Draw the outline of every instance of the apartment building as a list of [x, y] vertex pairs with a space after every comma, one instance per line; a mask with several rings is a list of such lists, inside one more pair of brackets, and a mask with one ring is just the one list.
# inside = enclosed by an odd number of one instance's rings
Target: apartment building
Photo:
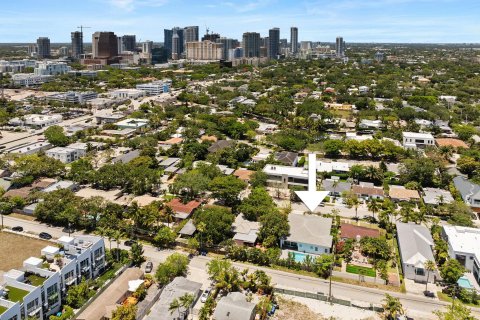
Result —
[[0, 320], [18, 320], [30, 317], [44, 319], [60, 311], [69, 286], [77, 284], [84, 278], [91, 279], [99, 276], [105, 268], [105, 246], [102, 238], [93, 236], [65, 237], [58, 239], [59, 246], [48, 246], [41, 250], [41, 254], [44, 258], [31, 257], [24, 261], [21, 270], [13, 269], [5, 273], [0, 284]]
[[148, 96], [159, 95], [163, 93], [166, 93], [170, 91], [171, 83], [173, 82], [169, 79], [168, 79], [161, 81], [163, 80], [154, 81], [149, 83], [141, 84], [136, 85], [136, 89], [144, 91]]
[[92, 100], [98, 97], [97, 93], [92, 91], [82, 92], [75, 92], [71, 91], [69, 92], [56, 94], [48, 97], [49, 100], [52, 100], [61, 102], [65, 102], [83, 104], [90, 100]]
[[71, 66], [70, 68], [65, 62], [59, 62], [48, 61], [44, 62], [39, 62], [34, 69], [34, 75], [38, 76], [47, 75], [54, 75], [52, 76], [65, 74], [71, 70]]
[[54, 148], [47, 150], [46, 153], [47, 156], [58, 160], [66, 164], [77, 160], [83, 156], [85, 155], [85, 151], [83, 150], [67, 147], [54, 147]]

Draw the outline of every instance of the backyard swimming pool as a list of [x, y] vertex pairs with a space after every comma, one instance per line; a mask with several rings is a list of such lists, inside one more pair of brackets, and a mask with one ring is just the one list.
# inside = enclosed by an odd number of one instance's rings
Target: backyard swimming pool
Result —
[[467, 278], [463, 276], [459, 278], [457, 282], [460, 287], [462, 288], [469, 289], [473, 289], [473, 287], [468, 278]]

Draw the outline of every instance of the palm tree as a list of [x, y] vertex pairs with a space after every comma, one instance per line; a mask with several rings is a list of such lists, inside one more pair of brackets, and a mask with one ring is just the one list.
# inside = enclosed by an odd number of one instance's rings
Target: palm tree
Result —
[[424, 266], [427, 271], [427, 276], [426, 287], [425, 291], [428, 291], [428, 285], [430, 273], [434, 271], [436, 269], [436, 265], [434, 261], [430, 260], [427, 260], [424, 264]]
[[170, 227], [170, 223], [173, 222], [175, 216], [175, 212], [173, 210], [170, 206], [166, 206], [165, 208], [164, 215], [163, 213], [164, 218], [167, 223], [168, 227]]
[[383, 307], [384, 309], [384, 315], [386, 319], [392, 320], [397, 318], [397, 315], [403, 315], [405, 311], [404, 310], [399, 298], [396, 298], [388, 294], [386, 294], [384, 299], [381, 301], [384, 301]]
[[196, 229], [199, 233], [200, 239], [200, 249], [204, 248], [203, 247], [203, 235], [206, 230], [206, 224], [203, 222], [201, 222], [196, 225]]
[[195, 300], [195, 298], [193, 294], [186, 293], [180, 297], [179, 300], [181, 306], [190, 312], [190, 309], [193, 304]]
[[372, 212], [373, 216], [374, 221], [375, 219], [375, 213], [377, 213], [381, 207], [378, 201], [374, 198], [370, 198], [368, 201], [367, 206], [368, 210]]
[[335, 201], [336, 199], [336, 188], [337, 188], [339, 184], [339, 180], [334, 180], [332, 185], [333, 191], [333, 195]]
[[176, 298], [174, 298], [170, 304], [169, 307], [170, 315], [172, 315], [176, 310], [180, 316], [180, 309], [182, 306], [178, 299]]
[[120, 260], [119, 255], [120, 251], [119, 246], [121, 237], [123, 236], [123, 232], [121, 230], [117, 229], [116, 230], [112, 230], [111, 234], [112, 240], [113, 238], [116, 242], [117, 248], [116, 256], [117, 254], [117, 261], [119, 261]]

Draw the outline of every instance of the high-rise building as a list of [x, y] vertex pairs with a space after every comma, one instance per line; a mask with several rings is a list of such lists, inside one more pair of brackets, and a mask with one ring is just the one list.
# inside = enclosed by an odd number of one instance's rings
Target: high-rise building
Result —
[[185, 44], [189, 42], [198, 42], [199, 40], [199, 27], [197, 26], [188, 26], [184, 28], [184, 40]]
[[227, 60], [229, 60], [231, 61], [235, 59], [240, 59], [244, 57], [244, 51], [242, 47], [237, 47], [233, 49], [230, 49], [228, 55]]
[[152, 53], [153, 45], [153, 41], [150, 41], [148, 40], [142, 43], [142, 53], [144, 53], [148, 54]]
[[238, 41], [234, 39], [223, 37], [221, 37], [215, 42], [220, 43], [223, 45], [223, 57], [224, 59], [228, 59], [230, 49], [232, 49], [238, 46]]
[[168, 57], [171, 58], [172, 50], [172, 44], [173, 30], [171, 29], [164, 29], [164, 47], [166, 50], [168, 54]]
[[122, 41], [122, 51], [135, 51], [136, 49], [136, 36], [134, 35], [125, 35], [121, 37]]
[[244, 56], [248, 58], [256, 57], [260, 57], [260, 34], [255, 32], [247, 32], [243, 34], [242, 45], [244, 49]]
[[84, 53], [83, 44], [83, 33], [80, 31], [71, 32], [72, 54], [72, 57], [78, 59]]
[[269, 30], [269, 37], [267, 51], [268, 58], [273, 59], [277, 59], [279, 55], [280, 32], [280, 28], [273, 28]]
[[290, 32], [290, 37], [291, 53], [296, 54], [298, 51], [298, 28], [296, 27], [291, 27]]
[[93, 58], [104, 58], [108, 59], [114, 57], [118, 55], [118, 39], [116, 35], [112, 32], [95, 32], [92, 36], [92, 54]]
[[215, 42], [220, 38], [220, 34], [216, 33], [206, 33], [201, 39], [201, 41], [210, 41]]
[[39, 37], [37, 40], [37, 57], [40, 58], [46, 58], [50, 57], [51, 53], [50, 50], [50, 39], [47, 37]]
[[171, 57], [173, 60], [177, 60], [180, 58], [181, 52], [181, 45], [180, 41], [181, 41], [179, 36], [178, 33], [175, 32], [172, 37], [172, 53]]
[[[172, 29], [173, 33], [172, 38], [172, 60], [173, 58], [173, 53], [174, 49], [176, 49], [176, 53], [177, 55], [175, 59], [181, 59], [185, 49], [184, 46], [184, 29], [182, 28], [176, 27]], [[176, 46], [175, 48], [174, 37], [176, 33], [178, 37], [178, 41]]]
[[223, 50], [223, 44], [214, 42], [207, 40], [199, 42], [187, 42], [186, 55], [186, 59], [199, 60], [219, 60], [224, 59]]
[[345, 42], [342, 36], [341, 38], [340, 36], [336, 38], [336, 54], [337, 58], [343, 58], [345, 55]]

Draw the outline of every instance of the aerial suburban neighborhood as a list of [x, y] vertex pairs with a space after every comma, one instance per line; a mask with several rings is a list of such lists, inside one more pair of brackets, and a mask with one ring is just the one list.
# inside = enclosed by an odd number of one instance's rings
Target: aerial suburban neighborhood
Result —
[[[346, 43], [342, 37], [331, 37], [332, 42], [308, 41], [296, 27], [242, 33], [240, 40], [219, 35], [208, 28], [202, 38], [198, 26], [164, 29], [164, 42], [156, 42], [107, 31], [88, 32], [83, 25], [71, 33], [71, 42], [50, 42], [49, 37], [38, 37], [35, 43], [0, 43], [0, 320], [81, 320], [190, 319], [201, 320], [420, 319], [461, 320], [480, 319], [480, 46], [473, 44]], [[130, 13], [140, 6], [158, 8], [148, 1], [125, 1], [122, 8]]]

